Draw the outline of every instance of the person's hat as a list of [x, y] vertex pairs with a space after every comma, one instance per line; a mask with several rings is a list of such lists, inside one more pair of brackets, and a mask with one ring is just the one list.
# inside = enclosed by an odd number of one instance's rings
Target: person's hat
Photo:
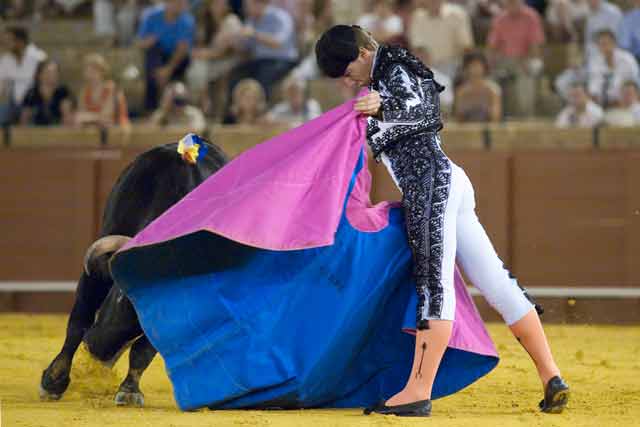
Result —
[[355, 32], [353, 27], [348, 25], [335, 25], [324, 33], [317, 42], [315, 48], [317, 63], [321, 71], [331, 78], [335, 78], [343, 76], [350, 62], [354, 61], [358, 57], [359, 51], [356, 40]]

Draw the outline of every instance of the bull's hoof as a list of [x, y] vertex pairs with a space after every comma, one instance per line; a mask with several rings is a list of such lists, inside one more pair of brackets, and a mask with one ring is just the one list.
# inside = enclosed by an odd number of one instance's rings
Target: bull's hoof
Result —
[[70, 383], [70, 378], [67, 371], [61, 366], [62, 362], [55, 360], [42, 374], [39, 393], [41, 400], [59, 400], [67, 389]]
[[144, 407], [144, 396], [142, 392], [136, 392], [118, 391], [114, 399], [117, 406], [125, 406]]
[[52, 393], [46, 390], [40, 384], [39, 389], [39, 396], [42, 401], [57, 401], [61, 399], [63, 394]]

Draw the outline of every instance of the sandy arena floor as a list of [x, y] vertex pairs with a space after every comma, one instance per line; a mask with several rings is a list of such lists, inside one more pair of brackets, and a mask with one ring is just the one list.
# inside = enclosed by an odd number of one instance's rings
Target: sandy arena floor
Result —
[[96, 365], [82, 352], [78, 353], [70, 387], [63, 399], [57, 402], [41, 402], [38, 398], [38, 385], [41, 373], [61, 346], [65, 328], [66, 316], [0, 315], [0, 371], [1, 427], [76, 426], [186, 427], [191, 426], [389, 426], [432, 425], [440, 427], [451, 426], [556, 426], [640, 426], [640, 327], [584, 326], [548, 326], [547, 331], [557, 358], [573, 390], [569, 409], [563, 415], [549, 415], [537, 413], [536, 406], [541, 396], [541, 388], [528, 357], [503, 325], [491, 324], [489, 328], [501, 355], [501, 362], [493, 372], [462, 392], [434, 403], [434, 411], [431, 419], [407, 419], [374, 415], [366, 417], [358, 410], [244, 411], [204, 411], [193, 413], [181, 413], [174, 404], [169, 380], [164, 373], [162, 360], [157, 357], [143, 378], [142, 389], [146, 396], [146, 408], [115, 408], [112, 399], [120, 380], [126, 375], [127, 358], [123, 356], [112, 372]]

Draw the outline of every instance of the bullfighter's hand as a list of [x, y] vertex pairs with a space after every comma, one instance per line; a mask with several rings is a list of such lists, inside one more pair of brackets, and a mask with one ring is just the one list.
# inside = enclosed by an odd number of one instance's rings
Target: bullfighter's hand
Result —
[[364, 96], [357, 99], [353, 109], [363, 114], [372, 116], [376, 115], [379, 111], [381, 106], [381, 98], [379, 92], [375, 91], [371, 91], [371, 92]]

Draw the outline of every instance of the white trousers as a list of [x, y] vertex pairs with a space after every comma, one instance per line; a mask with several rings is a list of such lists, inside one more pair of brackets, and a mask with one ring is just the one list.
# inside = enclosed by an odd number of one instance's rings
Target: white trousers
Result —
[[[498, 311], [508, 325], [512, 325], [534, 308], [533, 304], [527, 299], [515, 278], [511, 278], [503, 263], [497, 254], [488, 236], [480, 223], [475, 211], [475, 200], [473, 186], [463, 169], [451, 162], [451, 180], [449, 194], [444, 216], [444, 232], [442, 266], [443, 309], [439, 319], [446, 320], [454, 320], [455, 310], [454, 272], [456, 260], [462, 268], [473, 285], [477, 287], [489, 304]], [[381, 159], [398, 188], [402, 192], [391, 166], [389, 158], [383, 152]]]

